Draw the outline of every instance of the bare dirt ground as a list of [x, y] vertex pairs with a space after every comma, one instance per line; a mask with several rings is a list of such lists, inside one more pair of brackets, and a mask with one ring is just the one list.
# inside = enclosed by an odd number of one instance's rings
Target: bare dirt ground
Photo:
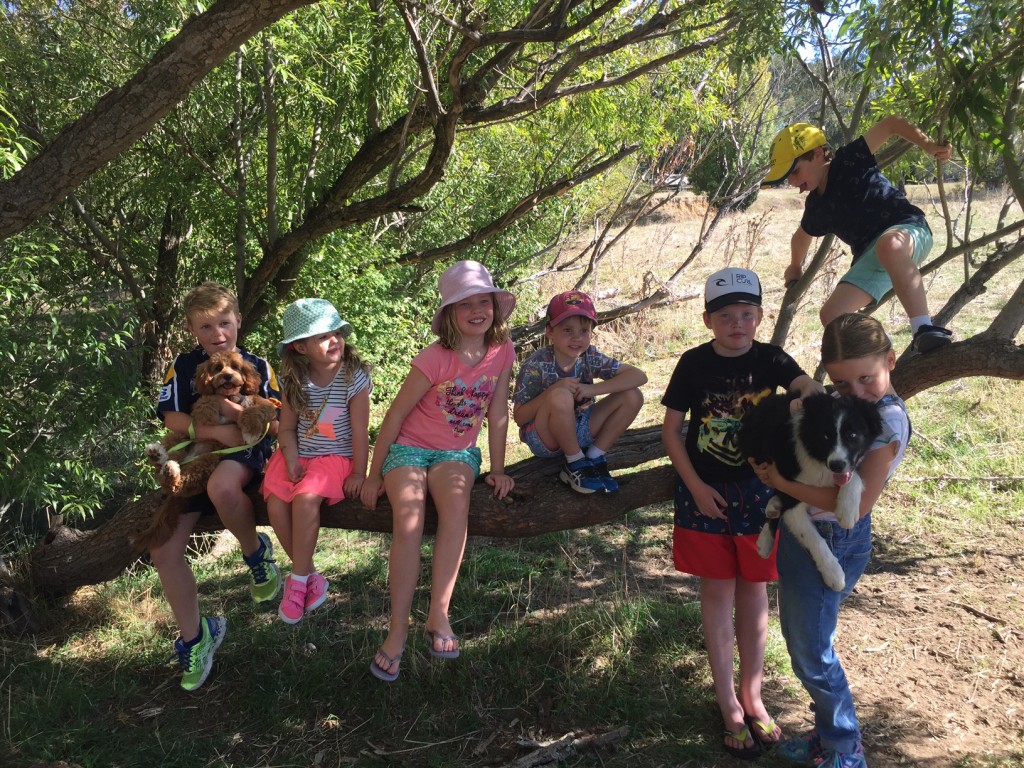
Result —
[[[841, 611], [837, 647], [852, 687], [872, 767], [903, 766], [1024, 765], [1021, 719], [1024, 709], [1024, 589], [1020, 578], [1024, 549], [1024, 525], [999, 524], [989, 530], [965, 531], [954, 540], [937, 541], [904, 533], [876, 515], [874, 560]], [[789, 695], [774, 708], [783, 728], [792, 734], [810, 727], [812, 713], [793, 711]]]
[[1021, 716], [1024, 711], [1024, 594], [1020, 578], [1024, 546], [1024, 526], [1017, 524], [994, 525], [991, 530], [965, 531], [954, 540], [938, 541], [907, 535], [882, 523], [870, 572], [862, 580], [842, 613], [838, 645], [853, 686], [873, 765], [950, 766], [1004, 760], [1006, 765], [1022, 764]]

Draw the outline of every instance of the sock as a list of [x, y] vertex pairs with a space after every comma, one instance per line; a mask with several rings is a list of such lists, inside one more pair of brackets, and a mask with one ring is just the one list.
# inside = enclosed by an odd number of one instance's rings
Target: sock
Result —
[[572, 455], [566, 455], [565, 458], [566, 462], [570, 464], [574, 462], [584, 458], [584, 452], [580, 451]]
[[306, 584], [309, 577], [309, 575], [299, 575], [293, 572], [290, 577], [301, 584]]
[[595, 445], [592, 445], [587, 449], [586, 454], [587, 458], [592, 459], [596, 459], [604, 456], [606, 452]]
[[909, 318], [910, 323], [913, 334], [916, 334], [920, 328], [926, 325], [932, 325], [932, 320], [930, 315], [921, 315]]
[[243, 559], [246, 564], [251, 567], [255, 564], [259, 563], [265, 553], [266, 548], [262, 539], [260, 539], [258, 549], [250, 555], [243, 555]]
[[199, 641], [202, 636], [203, 632], [203, 622], [201, 619], [197, 632], [195, 636], [192, 640], [184, 641], [183, 639], [183, 645], [185, 649], [190, 649], [196, 645]]

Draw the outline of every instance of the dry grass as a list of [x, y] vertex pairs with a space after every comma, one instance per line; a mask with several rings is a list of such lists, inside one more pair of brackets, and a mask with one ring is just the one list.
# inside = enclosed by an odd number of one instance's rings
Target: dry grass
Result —
[[[782, 274], [789, 261], [789, 242], [803, 211], [803, 199], [795, 190], [771, 189], [761, 191], [749, 210], [728, 216], [712, 235], [701, 253], [671, 287], [673, 294], [682, 298], [671, 306], [647, 310], [630, 319], [600, 327], [595, 334], [595, 344], [608, 353], [646, 369], [650, 380], [645, 392], [647, 404], [635, 426], [656, 423], [661, 417], [659, 402], [676, 358], [682, 351], [710, 338], [702, 320], [702, 295], [705, 276], [725, 266], [734, 265], [754, 269], [763, 280], [765, 316], [758, 338], [770, 339], [784, 292]], [[704, 211], [703, 201], [684, 191], [622, 240], [601, 262], [600, 269], [582, 288], [593, 296], [599, 311], [634, 301], [649, 293], [651, 285], [663, 285], [698, 243]], [[797, 319], [784, 346], [810, 372], [816, 367], [821, 328], [816, 313], [851, 260], [847, 246], [835, 246], [824, 269], [801, 301]], [[960, 337], [981, 331], [1012, 290], [1024, 277], [1024, 264], [999, 276], [1000, 286], [977, 299], [954, 323]], [[963, 262], [956, 259], [925, 278], [931, 310], [935, 313], [963, 280]], [[945, 246], [945, 230], [936, 189], [919, 186], [908, 188], [909, 197], [927, 213], [936, 241], [932, 257]], [[1004, 196], [996, 190], [976, 199], [971, 230], [975, 234], [993, 230]], [[909, 324], [900, 304], [890, 300], [875, 313], [901, 347], [909, 342]], [[538, 295], [545, 298], [572, 287], [580, 272], [569, 271], [547, 275], [537, 281]], [[542, 314], [545, 299], [541, 297], [532, 311]], [[953, 205], [952, 214], [963, 219], [960, 209]]]

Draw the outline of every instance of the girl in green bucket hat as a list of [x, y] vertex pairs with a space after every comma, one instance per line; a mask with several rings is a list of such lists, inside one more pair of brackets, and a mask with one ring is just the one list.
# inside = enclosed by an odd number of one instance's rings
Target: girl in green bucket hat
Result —
[[353, 327], [343, 319], [330, 301], [306, 297], [286, 307], [283, 317], [283, 337], [277, 348], [281, 359], [282, 403], [277, 450], [268, 464], [262, 488], [271, 524], [284, 550], [292, 560], [292, 572], [285, 582], [279, 613], [281, 620], [292, 625], [326, 602], [328, 582], [316, 569], [313, 558], [319, 532], [322, 503], [333, 504], [345, 498], [357, 498], [366, 474], [369, 451], [368, 424], [369, 418], [370, 368], [347, 341]]

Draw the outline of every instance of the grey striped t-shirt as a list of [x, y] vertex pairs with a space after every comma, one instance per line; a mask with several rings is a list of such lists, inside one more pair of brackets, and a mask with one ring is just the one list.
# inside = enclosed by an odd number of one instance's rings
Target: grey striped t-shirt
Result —
[[350, 379], [344, 368], [338, 373], [332, 383], [325, 387], [318, 387], [308, 380], [305, 387], [308, 401], [308, 408], [298, 414], [297, 436], [298, 440], [298, 456], [305, 458], [335, 454], [352, 457], [351, 426], [349, 408], [350, 399], [363, 390], [372, 391], [372, 383], [368, 374], [362, 369], [358, 369]]

